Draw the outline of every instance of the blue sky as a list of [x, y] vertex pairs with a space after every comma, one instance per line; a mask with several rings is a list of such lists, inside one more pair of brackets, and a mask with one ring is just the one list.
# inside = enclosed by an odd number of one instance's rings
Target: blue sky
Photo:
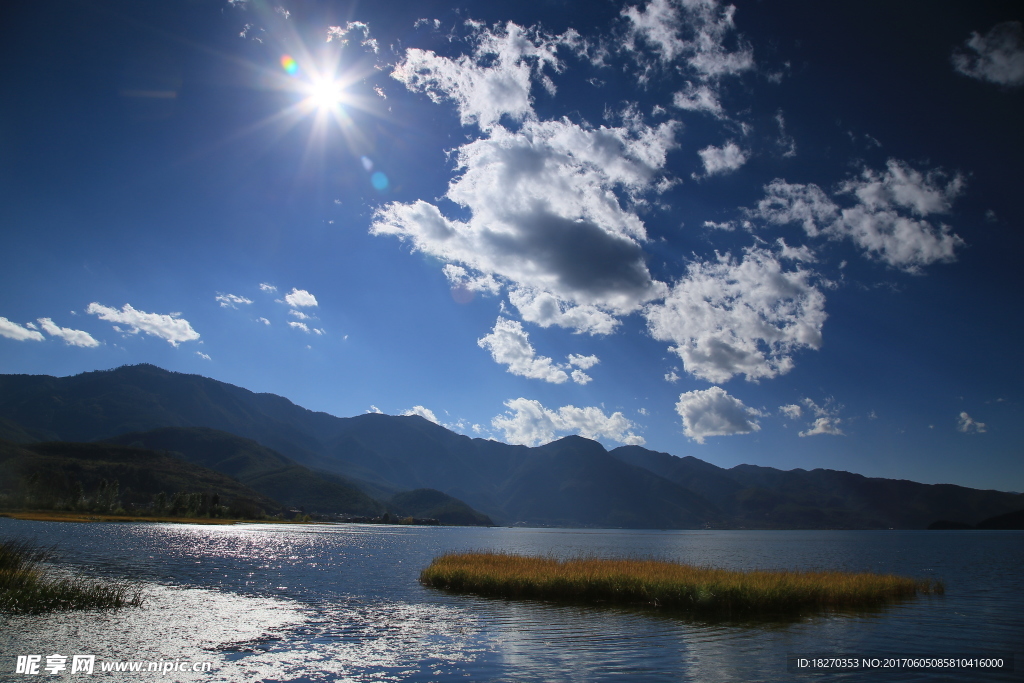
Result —
[[374, 3], [201, 0], [194, 2], [21, 3], [4, 22], [0, 157], [0, 372], [63, 375], [144, 362], [285, 396], [302, 406], [339, 415], [417, 412], [464, 434], [533, 445], [576, 432], [614, 446], [628, 442], [716, 464], [841, 469], [869, 475], [1024, 491], [1024, 363], [1020, 358], [1024, 155], [1024, 38], [1016, 3], [971, 3], [938, 9], [931, 3], [736, 3], [696, 2]]

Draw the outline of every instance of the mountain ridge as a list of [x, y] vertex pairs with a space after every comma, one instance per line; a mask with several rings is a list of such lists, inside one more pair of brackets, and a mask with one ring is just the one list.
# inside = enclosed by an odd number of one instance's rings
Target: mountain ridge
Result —
[[784, 470], [743, 464], [727, 470], [689, 456], [681, 457], [629, 445], [610, 450], [583, 437], [567, 437], [532, 449], [458, 434], [420, 417], [367, 414], [347, 418], [311, 411], [275, 394], [261, 394], [202, 376], [170, 372], [146, 363], [63, 378], [35, 375], [0, 375], [0, 417], [7, 433], [56, 435], [65, 440], [97, 440], [167, 427], [216, 429], [251, 440], [310, 469], [333, 473], [376, 495], [431, 488], [461, 500], [499, 523], [672, 528], [924, 528], [934, 519], [964, 519], [972, 522], [1024, 508], [1024, 495], [876, 478], [835, 470]]

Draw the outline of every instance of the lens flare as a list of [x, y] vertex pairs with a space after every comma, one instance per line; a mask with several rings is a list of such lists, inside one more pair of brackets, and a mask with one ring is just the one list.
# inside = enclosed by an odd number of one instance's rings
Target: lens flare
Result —
[[372, 174], [371, 179], [371, 183], [374, 188], [379, 191], [383, 191], [387, 189], [389, 185], [388, 177], [382, 172], [379, 171]]
[[298, 65], [295, 59], [286, 54], [281, 56], [280, 61], [282, 68], [290, 75], [295, 75], [298, 70]]

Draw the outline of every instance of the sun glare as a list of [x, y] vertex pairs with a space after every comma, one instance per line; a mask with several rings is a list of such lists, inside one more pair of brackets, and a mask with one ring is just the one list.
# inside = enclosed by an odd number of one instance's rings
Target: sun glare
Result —
[[307, 100], [310, 106], [316, 109], [320, 110], [332, 108], [343, 101], [344, 95], [342, 84], [334, 80], [325, 78], [314, 80], [308, 84], [307, 88], [308, 96]]

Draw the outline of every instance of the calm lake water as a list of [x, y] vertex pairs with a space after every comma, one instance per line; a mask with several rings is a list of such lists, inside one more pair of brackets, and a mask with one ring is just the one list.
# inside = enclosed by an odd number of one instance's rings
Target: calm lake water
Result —
[[[650, 531], [373, 526], [93, 524], [37, 523], [0, 518], [0, 537], [29, 537], [60, 549], [61, 567], [95, 576], [128, 576], [143, 582], [145, 603], [141, 609], [34, 616], [0, 616], [0, 681], [140, 681], [630, 681], [1024, 681], [1024, 532], [794, 531]], [[925, 596], [875, 612], [807, 616], [796, 621], [769, 623], [706, 623], [648, 610], [597, 608], [495, 600], [445, 594], [418, 585], [418, 573], [436, 555], [449, 551], [483, 549], [554, 555], [648, 556], [727, 568], [812, 568], [880, 572], [943, 579], [947, 595]], [[787, 670], [787, 654], [930, 656], [1004, 654], [1017, 652], [1016, 671], [795, 673]], [[96, 661], [213, 662], [208, 673], [116, 673], [16, 675], [16, 655], [56, 655], [96, 655]]]

